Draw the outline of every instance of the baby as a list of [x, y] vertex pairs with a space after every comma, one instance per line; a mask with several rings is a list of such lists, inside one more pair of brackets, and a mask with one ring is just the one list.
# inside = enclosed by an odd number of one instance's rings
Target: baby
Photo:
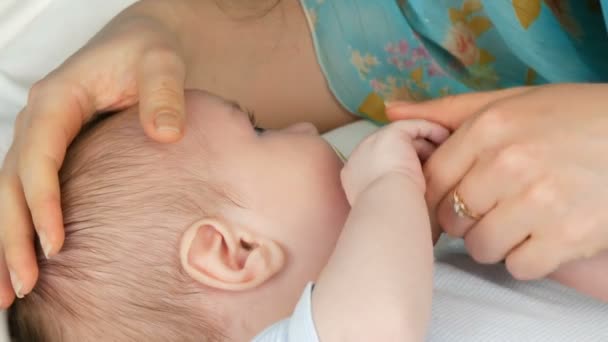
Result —
[[171, 145], [152, 143], [140, 129], [135, 108], [91, 124], [72, 144], [60, 175], [66, 232], [65, 246], [60, 254], [48, 260], [40, 258], [40, 281], [32, 293], [15, 303], [10, 311], [11, 331], [21, 341], [244, 341], [248, 340], [337, 341], [392, 341], [423, 340], [428, 325], [432, 288], [432, 251], [431, 232], [424, 199], [425, 183], [416, 151], [425, 156], [449, 134], [446, 130], [426, 122], [403, 122], [390, 125], [366, 139], [353, 154], [346, 166], [311, 124], [298, 124], [279, 131], [263, 131], [235, 104], [204, 92], [194, 91], [187, 94], [188, 132], [181, 142]]

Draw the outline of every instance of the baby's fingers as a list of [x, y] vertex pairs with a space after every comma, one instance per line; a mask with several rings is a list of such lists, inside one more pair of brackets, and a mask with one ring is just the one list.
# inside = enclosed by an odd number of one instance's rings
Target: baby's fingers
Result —
[[436, 147], [437, 146], [425, 139], [418, 139], [413, 141], [413, 145], [420, 160], [420, 161], [424, 163], [432, 154], [436, 149]]
[[405, 120], [392, 123], [391, 126], [395, 129], [397, 129], [406, 135], [410, 140], [419, 140], [423, 139], [429, 141], [437, 146], [444, 142], [448, 138], [450, 134], [449, 130], [438, 124], [424, 120]]
[[138, 85], [140, 102], [139, 106], [141, 122], [147, 135], [160, 142], [173, 142], [179, 140], [183, 135], [185, 119], [185, 100], [184, 96], [185, 66], [182, 60], [170, 50], [156, 50], [147, 53], [142, 60], [138, 76]]

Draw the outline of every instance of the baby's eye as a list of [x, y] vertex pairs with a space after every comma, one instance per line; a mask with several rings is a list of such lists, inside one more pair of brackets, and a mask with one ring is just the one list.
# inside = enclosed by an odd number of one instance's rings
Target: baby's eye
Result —
[[246, 108], [239, 104], [238, 102], [234, 101], [229, 101], [230, 105], [231, 105], [236, 109], [241, 112], [247, 114], [253, 128], [257, 135], [260, 135], [266, 131], [265, 129], [258, 126], [258, 122], [255, 116], [253, 111]]
[[254, 131], [259, 135], [263, 134], [266, 130], [265, 129], [260, 127], [254, 126]]
[[256, 134], [260, 135], [264, 133], [266, 131], [265, 129], [258, 126], [258, 122], [255, 116], [253, 111], [245, 109], [242, 111], [245, 111], [247, 114]]

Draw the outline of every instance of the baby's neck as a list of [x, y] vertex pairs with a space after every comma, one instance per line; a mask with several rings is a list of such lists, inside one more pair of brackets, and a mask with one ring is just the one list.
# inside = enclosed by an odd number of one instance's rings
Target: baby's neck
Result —
[[[224, 293], [225, 300], [221, 300], [219, 305], [225, 309], [227, 320], [226, 331], [230, 340], [239, 341], [250, 341], [256, 336], [273, 324], [282, 320], [291, 315], [306, 285], [299, 283], [301, 277], [294, 277], [291, 271], [286, 268], [285, 273], [280, 274], [261, 287], [244, 293]], [[294, 279], [297, 279], [297, 284], [292, 283]]]

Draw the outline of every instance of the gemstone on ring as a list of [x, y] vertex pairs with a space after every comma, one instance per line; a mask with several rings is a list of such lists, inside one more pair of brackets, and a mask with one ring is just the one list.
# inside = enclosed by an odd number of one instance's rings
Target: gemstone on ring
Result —
[[468, 217], [474, 220], [478, 220], [480, 217], [472, 212], [471, 212], [467, 206], [461, 198], [457, 191], [454, 191], [452, 196], [453, 202], [453, 207], [452, 207], [455, 214], [459, 217]]
[[453, 207], [454, 212], [460, 217], [464, 217], [465, 215], [465, 211], [464, 204], [460, 202], [454, 202]]

